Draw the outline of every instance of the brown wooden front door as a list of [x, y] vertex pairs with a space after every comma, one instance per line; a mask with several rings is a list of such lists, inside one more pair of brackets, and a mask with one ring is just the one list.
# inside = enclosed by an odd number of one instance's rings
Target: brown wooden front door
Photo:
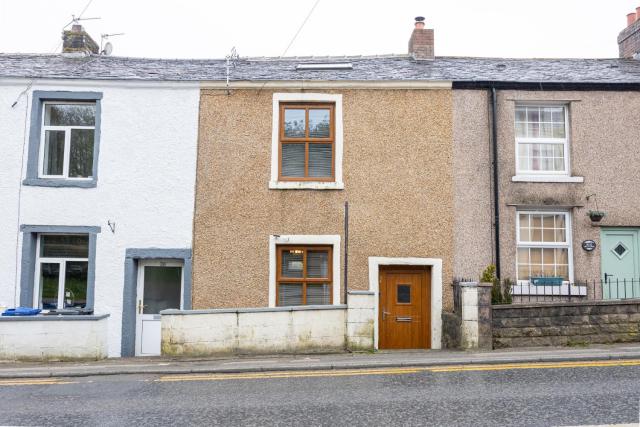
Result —
[[379, 349], [423, 349], [430, 348], [430, 277], [429, 270], [425, 268], [407, 267], [381, 267], [380, 272], [379, 327]]

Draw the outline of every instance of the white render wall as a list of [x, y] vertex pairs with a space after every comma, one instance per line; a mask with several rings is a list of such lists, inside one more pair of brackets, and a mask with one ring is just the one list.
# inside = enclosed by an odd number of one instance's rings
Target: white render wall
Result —
[[460, 283], [461, 299], [461, 348], [468, 349], [477, 348], [479, 340], [478, 291], [478, 283], [474, 282]]
[[346, 345], [346, 306], [334, 306], [316, 307], [308, 307], [198, 310], [189, 311], [169, 310], [162, 312], [161, 320], [162, 328], [162, 354], [170, 356], [202, 356], [238, 353], [245, 354], [270, 353], [297, 353], [343, 351]]
[[[0, 129], [3, 165], [0, 172], [0, 305], [15, 306], [19, 303], [21, 240], [19, 224], [44, 225], [99, 226], [103, 229], [97, 236], [95, 283], [95, 313], [109, 315], [109, 357], [120, 357], [125, 252], [126, 248], [191, 248], [192, 226], [196, 167], [199, 88], [194, 84], [79, 81], [35, 82], [14, 108], [10, 106], [26, 86], [26, 81], [1, 80], [0, 85]], [[92, 189], [21, 186], [26, 172], [31, 94], [33, 90], [65, 91], [92, 91], [103, 92], [97, 187]], [[114, 234], [107, 225], [108, 220], [117, 224]]]
[[90, 320], [80, 319], [67, 320], [34, 318], [27, 319], [7, 318], [0, 319], [0, 360], [59, 360], [82, 359], [101, 359], [107, 357], [108, 317]]

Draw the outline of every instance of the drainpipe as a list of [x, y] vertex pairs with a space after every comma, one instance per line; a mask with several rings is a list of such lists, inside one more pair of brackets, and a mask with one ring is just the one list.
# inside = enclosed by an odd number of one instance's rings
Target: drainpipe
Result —
[[347, 304], [348, 294], [348, 253], [349, 225], [349, 205], [348, 201], [345, 201], [344, 208], [344, 301], [345, 305]]
[[490, 91], [491, 105], [491, 137], [493, 164], [493, 194], [494, 226], [495, 230], [494, 234], [495, 244], [495, 255], [496, 277], [501, 278], [500, 247], [500, 226], [499, 203], [499, 197], [498, 178], [499, 174], [498, 167], [498, 152], [497, 129], [497, 122], [496, 118], [497, 114], [497, 100], [496, 89], [492, 86]]

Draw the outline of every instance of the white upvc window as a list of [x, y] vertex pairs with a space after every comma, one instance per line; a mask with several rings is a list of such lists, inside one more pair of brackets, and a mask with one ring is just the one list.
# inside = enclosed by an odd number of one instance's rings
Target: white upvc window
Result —
[[568, 143], [569, 139], [568, 125], [569, 119], [567, 105], [533, 105], [526, 104], [515, 106], [516, 169], [517, 175], [557, 175], [568, 176], [570, 172]]
[[563, 283], [573, 282], [571, 219], [568, 212], [526, 211], [518, 211], [516, 224], [517, 244], [517, 280], [519, 284], [529, 283], [532, 278], [561, 278]]
[[38, 178], [57, 178], [83, 180], [92, 178], [93, 172], [95, 128], [96, 118], [96, 102], [70, 102], [48, 101], [43, 103], [38, 174]]
[[89, 234], [40, 234], [37, 236], [34, 306], [42, 309], [85, 308], [87, 301], [88, 267], [89, 249]]

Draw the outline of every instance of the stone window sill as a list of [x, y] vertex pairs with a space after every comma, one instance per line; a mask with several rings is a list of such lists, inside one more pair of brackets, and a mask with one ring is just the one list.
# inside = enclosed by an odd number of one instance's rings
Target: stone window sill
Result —
[[325, 182], [303, 181], [270, 181], [269, 184], [269, 189], [294, 190], [340, 190], [344, 189], [344, 183], [340, 182]]
[[97, 181], [94, 179], [83, 180], [63, 179], [41, 178], [28, 178], [22, 181], [22, 184], [28, 186], [55, 187], [63, 187], [86, 188], [95, 188], [97, 185]]
[[529, 182], [552, 183], [584, 183], [584, 177], [577, 176], [555, 175], [517, 175], [512, 177], [512, 182]]

